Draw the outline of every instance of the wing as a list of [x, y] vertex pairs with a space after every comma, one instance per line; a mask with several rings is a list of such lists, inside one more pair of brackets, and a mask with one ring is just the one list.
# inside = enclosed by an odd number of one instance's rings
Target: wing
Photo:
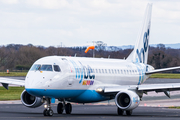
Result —
[[7, 89], [8, 89], [8, 85], [11, 84], [23, 86], [25, 85], [25, 80], [21, 80], [13, 79], [8, 78], [0, 77], [0, 82], [3, 86], [4, 87]]
[[100, 91], [95, 90], [97, 91], [97, 92], [106, 94], [110, 93], [114, 93], [115, 94], [121, 91], [127, 89], [125, 90], [141, 91], [145, 93], [148, 92], [152, 91], [159, 92], [163, 92], [169, 97], [170, 97], [169, 93], [167, 92], [172, 91], [180, 90], [180, 83], [167, 83], [165, 84], [156, 84], [140, 85], [130, 85], [114, 86], [112, 87], [108, 86], [104, 87], [104, 89]]
[[138, 86], [138, 90], [147, 91], [145, 92], [154, 91], [158, 92], [171, 91], [180, 90], [180, 83], [168, 83], [164, 84], [155, 84], [141, 85]]
[[144, 74], [148, 75], [161, 72], [166, 71], [174, 70], [179, 69], [180, 69], [180, 66], [176, 67], [172, 67], [168, 68], [158, 69], [150, 71], [148, 71]]

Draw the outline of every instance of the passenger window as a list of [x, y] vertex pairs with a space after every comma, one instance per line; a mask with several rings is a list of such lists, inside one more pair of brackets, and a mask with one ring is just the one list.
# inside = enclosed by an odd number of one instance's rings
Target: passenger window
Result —
[[112, 75], [114, 72], [112, 68], [112, 70]]
[[102, 73], [104, 73], [104, 70], [102, 68]]
[[33, 71], [40, 70], [41, 65], [39, 64], [35, 64], [31, 67], [30, 71]]
[[42, 65], [40, 69], [40, 71], [54, 71], [52, 69], [52, 65]]
[[53, 65], [54, 69], [54, 71], [59, 72], [61, 71], [58, 65]]
[[116, 75], [116, 68], [114, 71]]
[[126, 74], [126, 70], [124, 70], [125, 75]]
[[109, 68], [109, 73], [111, 73], [111, 70]]
[[107, 73], [107, 70], [105, 68], [105, 73]]
[[96, 73], [98, 73], [98, 70], [96, 68]]
[[99, 68], [99, 73], [101, 73], [101, 70]]

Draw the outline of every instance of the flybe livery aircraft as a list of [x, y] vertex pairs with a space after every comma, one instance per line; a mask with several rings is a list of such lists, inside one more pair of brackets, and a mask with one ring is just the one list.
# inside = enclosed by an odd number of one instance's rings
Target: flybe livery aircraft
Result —
[[116, 59], [96, 58], [74, 57], [56, 56], [52, 56], [44, 57], [38, 60], [33, 64], [26, 77], [25, 81], [8, 79], [4, 78], [0, 78], [0, 81], [4, 87], [8, 89], [8, 84], [24, 85], [25, 89], [21, 95], [21, 100], [24, 105], [31, 108], [35, 108], [40, 106], [45, 103], [44, 116], [53, 116], [53, 111], [51, 108], [51, 104], [55, 99], [59, 100], [57, 107], [57, 113], [61, 115], [65, 109], [66, 114], [71, 114], [72, 107], [70, 102], [81, 103], [89, 103], [102, 101], [114, 99], [115, 103], [117, 107], [117, 111], [118, 115], [123, 115], [125, 111], [127, 115], [132, 115], [132, 110], [139, 106], [140, 101], [143, 96], [143, 93], [146, 93], [150, 91], [163, 92], [169, 97], [169, 91], [180, 90], [180, 84], [175, 83], [169, 84], [163, 84], [143, 85], [142, 83], [149, 78], [151, 74], [164, 71], [178, 69], [180, 67], [176, 67], [161, 69], [154, 70], [154, 68], [147, 64], [148, 54], [148, 50], [150, 30], [151, 20], [151, 15], [152, 5], [148, 4], [146, 9], [145, 16], [142, 27], [133, 51], [126, 60]]

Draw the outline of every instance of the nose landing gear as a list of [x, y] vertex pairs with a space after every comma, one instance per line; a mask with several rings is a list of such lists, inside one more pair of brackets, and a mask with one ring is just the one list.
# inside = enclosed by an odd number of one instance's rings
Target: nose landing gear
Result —
[[45, 105], [46, 109], [43, 111], [43, 115], [46, 116], [53, 116], [53, 110], [51, 108], [51, 104], [50, 106], [51, 102], [51, 99], [50, 98], [46, 98], [47, 105]]
[[44, 116], [53, 116], [53, 110], [51, 109], [45, 109], [43, 112]]

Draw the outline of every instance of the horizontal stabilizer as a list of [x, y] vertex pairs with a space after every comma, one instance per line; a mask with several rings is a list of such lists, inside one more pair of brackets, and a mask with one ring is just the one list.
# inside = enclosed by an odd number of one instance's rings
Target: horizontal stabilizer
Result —
[[148, 75], [161, 72], [173, 70], [180, 69], [180, 66], [176, 67], [174, 67], [168, 68], [158, 69], [150, 71], [148, 71], [144, 74]]

